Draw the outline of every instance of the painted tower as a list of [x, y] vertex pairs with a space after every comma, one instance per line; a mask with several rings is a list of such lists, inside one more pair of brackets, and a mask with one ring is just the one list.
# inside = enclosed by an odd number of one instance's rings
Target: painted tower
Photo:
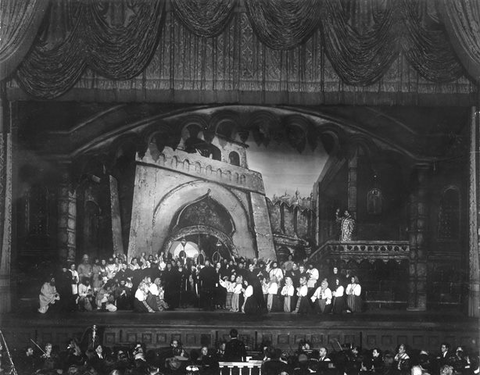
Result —
[[235, 257], [272, 259], [276, 258], [262, 175], [258, 172], [248, 169], [247, 156], [247, 145], [215, 135], [206, 142], [202, 132], [185, 136], [176, 149], [166, 147], [160, 151], [155, 144], [151, 143], [143, 157], [136, 156], [136, 172], [128, 253], [129, 259], [142, 253], [151, 254], [162, 252], [174, 254], [180, 246], [207, 257], [218, 256], [225, 258]]

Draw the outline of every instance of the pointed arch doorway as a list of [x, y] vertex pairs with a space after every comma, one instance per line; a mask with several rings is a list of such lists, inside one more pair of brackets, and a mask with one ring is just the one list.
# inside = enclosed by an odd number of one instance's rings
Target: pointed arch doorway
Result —
[[210, 196], [210, 189], [206, 194], [187, 204], [177, 211], [172, 220], [170, 235], [164, 246], [164, 251], [171, 254], [174, 257], [181, 254], [194, 259], [199, 263], [203, 263], [206, 258], [216, 261], [222, 258], [227, 259], [234, 257], [238, 257], [238, 252], [232, 240], [232, 236], [235, 231], [234, 221], [227, 209], [220, 203]]

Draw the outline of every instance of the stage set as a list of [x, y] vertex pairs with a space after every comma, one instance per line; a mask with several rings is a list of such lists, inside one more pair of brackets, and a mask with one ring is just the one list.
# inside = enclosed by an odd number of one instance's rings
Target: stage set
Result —
[[[61, 345], [70, 337], [80, 337], [95, 324], [106, 346], [129, 345], [141, 341], [152, 347], [161, 347], [178, 337], [189, 348], [215, 344], [236, 327], [251, 350], [258, 350], [266, 340], [287, 351], [303, 339], [328, 347], [333, 342], [394, 350], [399, 343], [435, 352], [443, 341], [478, 349], [479, 287], [480, 124], [478, 115], [480, 67], [477, 30], [468, 23], [480, 17], [469, 1], [300, 1], [296, 2], [243, 0], [201, 1], [87, 1], [3, 0], [0, 6], [4, 37], [0, 39], [1, 87], [0, 138], [0, 296], [1, 328], [10, 347], [19, 349], [33, 341]], [[197, 265], [207, 260], [256, 259], [312, 263], [325, 275], [335, 266], [360, 279], [366, 311], [355, 315], [323, 316], [274, 313], [256, 318], [241, 314], [183, 309], [143, 315], [129, 311], [59, 314], [36, 314], [39, 290], [47, 275], [68, 261], [79, 264], [84, 254], [104, 260], [118, 254], [131, 258], [160, 254], [191, 257]], [[353, 232], [345, 235], [335, 213], [351, 215]]]

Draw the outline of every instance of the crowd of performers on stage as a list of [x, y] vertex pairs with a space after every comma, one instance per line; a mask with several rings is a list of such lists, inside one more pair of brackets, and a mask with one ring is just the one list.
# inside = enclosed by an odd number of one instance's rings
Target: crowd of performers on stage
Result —
[[213, 264], [207, 258], [199, 265], [190, 258], [181, 257], [173, 258], [163, 254], [143, 256], [131, 259], [129, 263], [124, 256], [116, 256], [106, 260], [96, 259], [92, 264], [88, 255], [84, 255], [80, 264], [63, 265], [61, 270], [55, 274], [50, 275], [41, 288], [38, 312], [45, 313], [52, 307], [62, 311], [99, 311], [134, 310], [140, 312], [152, 312], [182, 308], [195, 307], [210, 310], [219, 309], [250, 314], [262, 314], [270, 312], [336, 314], [361, 312], [363, 308], [362, 303], [362, 288], [357, 276], [342, 274], [336, 266], [327, 274], [321, 276], [314, 264], [294, 261], [290, 255], [287, 261], [280, 263], [276, 261], [251, 259], [222, 259]]
[[[229, 340], [216, 343], [214, 347], [185, 348], [179, 340], [173, 339], [168, 347], [160, 348], [147, 348], [144, 343], [138, 342], [129, 346], [106, 347], [95, 340], [86, 345], [73, 339], [62, 348], [56, 347], [49, 343], [41, 346], [32, 340], [33, 345], [29, 345], [25, 349], [7, 356], [0, 343], [0, 374], [14, 373], [25, 375], [35, 374], [40, 375], [64, 374], [75, 375], [142, 375], [165, 374], [215, 375], [220, 374], [231, 375], [230, 369], [223, 362], [244, 362], [253, 360], [263, 375], [308, 375], [312, 374], [335, 375], [472, 375], [479, 374], [478, 351], [468, 353], [465, 347], [460, 346], [453, 350], [448, 343], [442, 343], [437, 353], [429, 353], [420, 349], [410, 349], [406, 344], [400, 344], [396, 350], [382, 350], [376, 347], [368, 350], [356, 346], [331, 343], [331, 349], [324, 346], [314, 347], [307, 341], [300, 341], [297, 349], [287, 352], [273, 346], [269, 343], [261, 343], [259, 350], [253, 351], [248, 348], [239, 337], [236, 329], [231, 329]], [[260, 372], [250, 370], [249, 374]]]

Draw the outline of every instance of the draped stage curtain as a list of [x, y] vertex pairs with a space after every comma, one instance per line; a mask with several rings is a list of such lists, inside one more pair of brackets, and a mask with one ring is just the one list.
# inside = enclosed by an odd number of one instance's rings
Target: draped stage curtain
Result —
[[452, 82], [466, 74], [475, 81], [480, 77], [480, 11], [478, 3], [466, 0], [427, 0], [262, 0], [211, 0], [172, 0], [168, 1], [142, 0], [99, 1], [95, 0], [0, 0], [1, 20], [2, 24], [0, 45], [1, 79], [8, 77], [14, 72], [19, 83], [25, 91], [35, 97], [48, 99], [58, 97], [71, 89], [88, 68], [96, 74], [112, 80], [129, 80], [144, 72], [156, 52], [160, 39], [168, 37], [172, 30], [165, 29], [163, 23], [167, 10], [192, 34], [192, 38], [217, 39], [229, 31], [236, 14], [244, 12], [256, 37], [267, 49], [284, 52], [300, 48], [319, 31], [322, 37], [315, 39], [315, 48], [323, 50], [334, 71], [346, 85], [370, 87], [385, 75], [399, 55], [403, 54], [410, 65], [420, 76], [433, 83]]
[[37, 33], [39, 27], [46, 13], [49, 4], [49, 0], [2, 0], [0, 3], [0, 81], [12, 74], [20, 63], [29, 49]]
[[439, 0], [439, 6], [440, 12], [451, 42], [462, 64], [472, 78], [476, 81], [480, 81], [480, 2], [476, 1], [462, 0], [458, 1], [444, 0]]
[[108, 2], [90, 1], [82, 2], [58, 0], [52, 3], [49, 16], [31, 52], [18, 67], [17, 76], [25, 90], [35, 96], [46, 98], [51, 98], [61, 95], [70, 89], [83, 73], [86, 65], [101, 75], [114, 80], [125, 80], [137, 76], [145, 69], [158, 43], [165, 6], [165, 2], [147, 0]]

